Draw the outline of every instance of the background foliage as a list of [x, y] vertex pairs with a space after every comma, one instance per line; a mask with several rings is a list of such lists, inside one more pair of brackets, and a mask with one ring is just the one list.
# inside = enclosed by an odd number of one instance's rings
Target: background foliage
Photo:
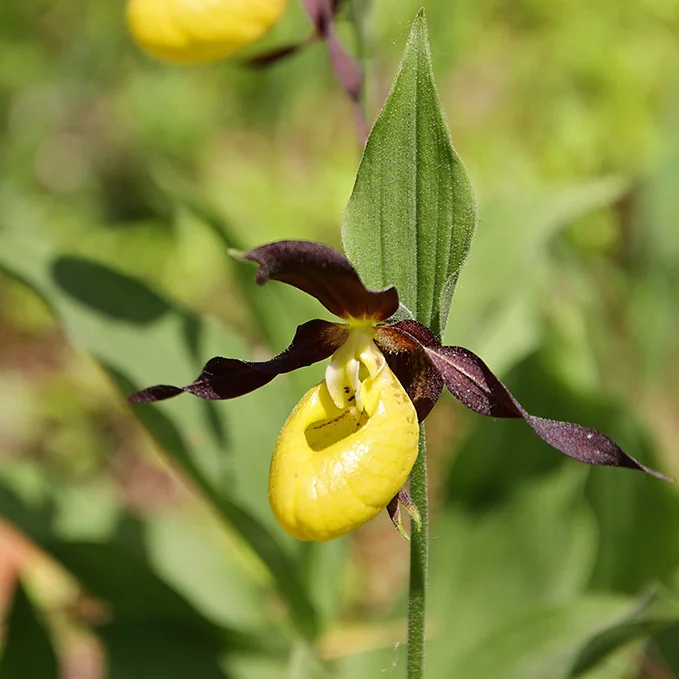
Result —
[[[6, 616], [0, 676], [151, 678], [402, 677], [407, 546], [382, 516], [347, 540], [308, 546], [286, 539], [271, 517], [265, 494], [269, 458], [278, 429], [302, 390], [321, 378], [318, 366], [276, 381], [260, 392], [221, 405], [183, 399], [139, 412], [155, 443], [123, 402], [122, 395], [159, 380], [185, 384], [211, 355], [266, 356], [286, 345], [298, 323], [323, 312], [300, 293], [271, 285], [255, 292], [249, 275], [229, 261], [225, 250], [282, 238], [312, 238], [339, 245], [339, 221], [350, 194], [359, 158], [351, 107], [334, 83], [320, 44], [269, 70], [251, 71], [232, 63], [180, 70], [151, 62], [130, 43], [116, 2], [10, 0], [0, 5], [0, 270], [0, 410], [0, 607]], [[428, 10], [435, 76], [457, 150], [463, 156], [480, 202], [480, 225], [451, 310], [446, 341], [470, 347], [504, 377], [528, 411], [602, 428], [634, 455], [678, 476], [679, 292], [679, 4], [671, 0], [476, 1], [375, 0], [367, 14], [366, 45], [371, 119], [389, 89], [413, 16], [422, 3]], [[678, 677], [679, 500], [675, 488], [622, 470], [588, 469], [560, 458], [516, 422], [486, 421], [443, 399], [428, 424], [433, 504], [428, 666], [431, 677]], [[262, 48], [306, 34], [308, 26], [296, 3]], [[343, 22], [341, 36], [351, 45], [354, 32]]]

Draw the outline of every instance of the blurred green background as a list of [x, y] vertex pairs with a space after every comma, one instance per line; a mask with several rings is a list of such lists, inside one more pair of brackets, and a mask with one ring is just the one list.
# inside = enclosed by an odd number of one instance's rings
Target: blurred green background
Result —
[[[351, 106], [337, 86], [320, 43], [266, 70], [245, 69], [237, 60], [192, 69], [166, 66], [143, 56], [127, 36], [121, 2], [3, 0], [0, 10], [0, 515], [0, 616], [5, 618], [0, 676], [73, 679], [403, 677], [408, 546], [383, 515], [348, 538], [324, 545], [293, 544], [274, 523], [266, 498], [268, 464], [277, 432], [304, 389], [320, 379], [322, 366], [301, 371], [237, 401], [209, 405], [187, 397], [138, 411], [142, 427], [122, 397], [149, 383], [189, 383], [212, 355], [264, 358], [286, 346], [298, 323], [324, 314], [317, 303], [275, 284], [255, 291], [250, 268], [230, 262], [225, 250], [283, 238], [309, 238], [339, 246], [339, 223], [360, 159]], [[677, 0], [428, 0], [375, 0], [363, 9], [368, 108], [372, 120], [388, 91], [413, 17], [421, 4], [427, 8], [435, 71], [453, 137], [479, 195], [481, 224], [453, 303], [446, 342], [470, 347], [507, 381], [528, 411], [603, 429], [634, 456], [679, 476], [679, 6]], [[675, 487], [624, 470], [590, 469], [558, 456], [519, 423], [480, 419], [445, 397], [428, 420], [432, 513], [428, 670], [432, 678], [549, 679], [572, 677], [668, 679], [679, 676], [679, 499]], [[300, 38], [310, 30], [300, 3], [292, 1], [283, 21], [252, 53]], [[343, 14], [338, 27], [345, 44], [355, 50], [355, 33]]]

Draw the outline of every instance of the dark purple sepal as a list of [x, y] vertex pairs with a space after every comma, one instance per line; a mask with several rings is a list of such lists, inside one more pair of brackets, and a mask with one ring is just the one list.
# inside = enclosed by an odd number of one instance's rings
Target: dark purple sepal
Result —
[[304, 47], [314, 40], [318, 37], [314, 34], [309, 39], [301, 42], [280, 46], [271, 50], [264, 52], [249, 58], [243, 62], [247, 66], [254, 68], [263, 68], [271, 66], [281, 61], [298, 53], [300, 49]]
[[439, 372], [426, 354], [423, 347], [432, 344], [436, 345], [438, 341], [428, 328], [417, 322], [408, 320], [389, 325], [381, 326], [377, 328], [374, 340], [383, 353], [387, 362], [413, 403], [420, 423], [426, 418], [438, 400], [443, 388], [443, 380]]
[[182, 388], [169, 385], [155, 385], [134, 394], [128, 397], [127, 401], [131, 403], [144, 403], [162, 401], [178, 395], [184, 393], [184, 389]]
[[411, 540], [403, 525], [400, 509], [400, 506], [397, 495], [387, 505], [386, 509], [392, 523], [401, 536], [407, 540]]
[[130, 403], [141, 403], [165, 400], [184, 392], [190, 393], [207, 400], [223, 400], [237, 397], [255, 390], [271, 381], [278, 375], [308, 366], [331, 356], [345, 341], [348, 333], [347, 327], [321, 320], [312, 320], [298, 327], [293, 341], [285, 351], [266, 362], [252, 362], [235, 359], [217, 357], [208, 361], [198, 379], [183, 388], [166, 385], [156, 385], [136, 393], [127, 398]]
[[321, 36], [325, 36], [331, 25], [335, 15], [337, 3], [332, 0], [302, 0], [305, 8], [317, 33]]
[[392, 287], [382, 291], [373, 291], [366, 288], [348, 259], [338, 251], [326, 245], [307, 241], [289, 241], [276, 242], [256, 248], [242, 255], [242, 259], [259, 263], [256, 280], [260, 285], [271, 279], [289, 284], [313, 296], [329, 311], [342, 318], [369, 318], [377, 322], [385, 320], [396, 312], [399, 304], [397, 290]]
[[411, 539], [404, 529], [400, 511], [402, 505], [412, 520], [411, 527], [413, 523], [418, 531], [422, 528], [420, 512], [406, 489], [402, 488], [399, 492], [388, 504], [386, 508], [390, 518], [394, 526], [401, 535], [408, 540]]
[[472, 352], [461, 347], [450, 347], [430, 345], [423, 348], [440, 373], [448, 389], [464, 405], [478, 414], [499, 418], [520, 418], [527, 422], [538, 436], [557, 450], [581, 462], [588, 464], [628, 468], [643, 471], [663, 480], [672, 481], [668, 477], [643, 465], [624, 452], [613, 440], [596, 430], [573, 423], [557, 421], [534, 416], [528, 413], [481, 359]]

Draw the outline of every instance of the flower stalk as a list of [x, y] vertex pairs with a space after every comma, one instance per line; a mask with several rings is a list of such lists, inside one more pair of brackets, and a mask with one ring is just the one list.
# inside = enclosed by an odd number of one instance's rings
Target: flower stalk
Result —
[[410, 494], [419, 511], [420, 517], [419, 531], [411, 520], [410, 563], [410, 571], [408, 617], [408, 638], [407, 675], [408, 679], [420, 679], [424, 676], [426, 589], [427, 584], [429, 539], [428, 522], [428, 490], [425, 429], [421, 423], [418, 448], [418, 455], [410, 477]]

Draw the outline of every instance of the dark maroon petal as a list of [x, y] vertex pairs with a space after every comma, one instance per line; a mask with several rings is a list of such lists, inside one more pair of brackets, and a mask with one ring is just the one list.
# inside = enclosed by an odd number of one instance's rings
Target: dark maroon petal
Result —
[[234, 398], [250, 392], [272, 381], [276, 376], [315, 363], [331, 356], [346, 340], [348, 330], [343, 326], [321, 320], [312, 320], [298, 327], [293, 341], [285, 351], [267, 362], [253, 362], [217, 357], [208, 361], [198, 379], [191, 384], [181, 388], [167, 385], [157, 385], [138, 392], [128, 398], [128, 402], [137, 403], [160, 401], [175, 396], [183, 392], [188, 392], [207, 400], [220, 400]]
[[423, 345], [430, 342], [437, 343], [436, 337], [424, 326], [414, 321], [405, 321], [390, 325], [380, 326], [377, 330], [374, 340], [383, 353], [387, 362], [413, 403], [420, 422], [424, 420], [437, 402], [443, 388], [443, 380], [439, 372], [426, 354]]
[[287, 283], [315, 297], [327, 309], [341, 318], [369, 318], [378, 321], [387, 320], [398, 308], [398, 295], [394, 287], [381, 291], [371, 291], [364, 286], [354, 268], [346, 257], [329, 246], [307, 241], [280, 241], [256, 248], [243, 255], [243, 259], [259, 263], [256, 281], [260, 285], [271, 279]]
[[427, 346], [425, 351], [440, 373], [446, 385], [454, 396], [470, 409], [483, 415], [500, 418], [520, 418], [526, 421], [540, 438], [559, 451], [586, 464], [628, 468], [643, 471], [663, 480], [672, 480], [662, 474], [646, 467], [627, 454], [611, 439], [600, 432], [577, 424], [546, 419], [531, 415], [523, 408], [500, 380], [495, 376], [481, 359], [470, 351], [461, 347]]

